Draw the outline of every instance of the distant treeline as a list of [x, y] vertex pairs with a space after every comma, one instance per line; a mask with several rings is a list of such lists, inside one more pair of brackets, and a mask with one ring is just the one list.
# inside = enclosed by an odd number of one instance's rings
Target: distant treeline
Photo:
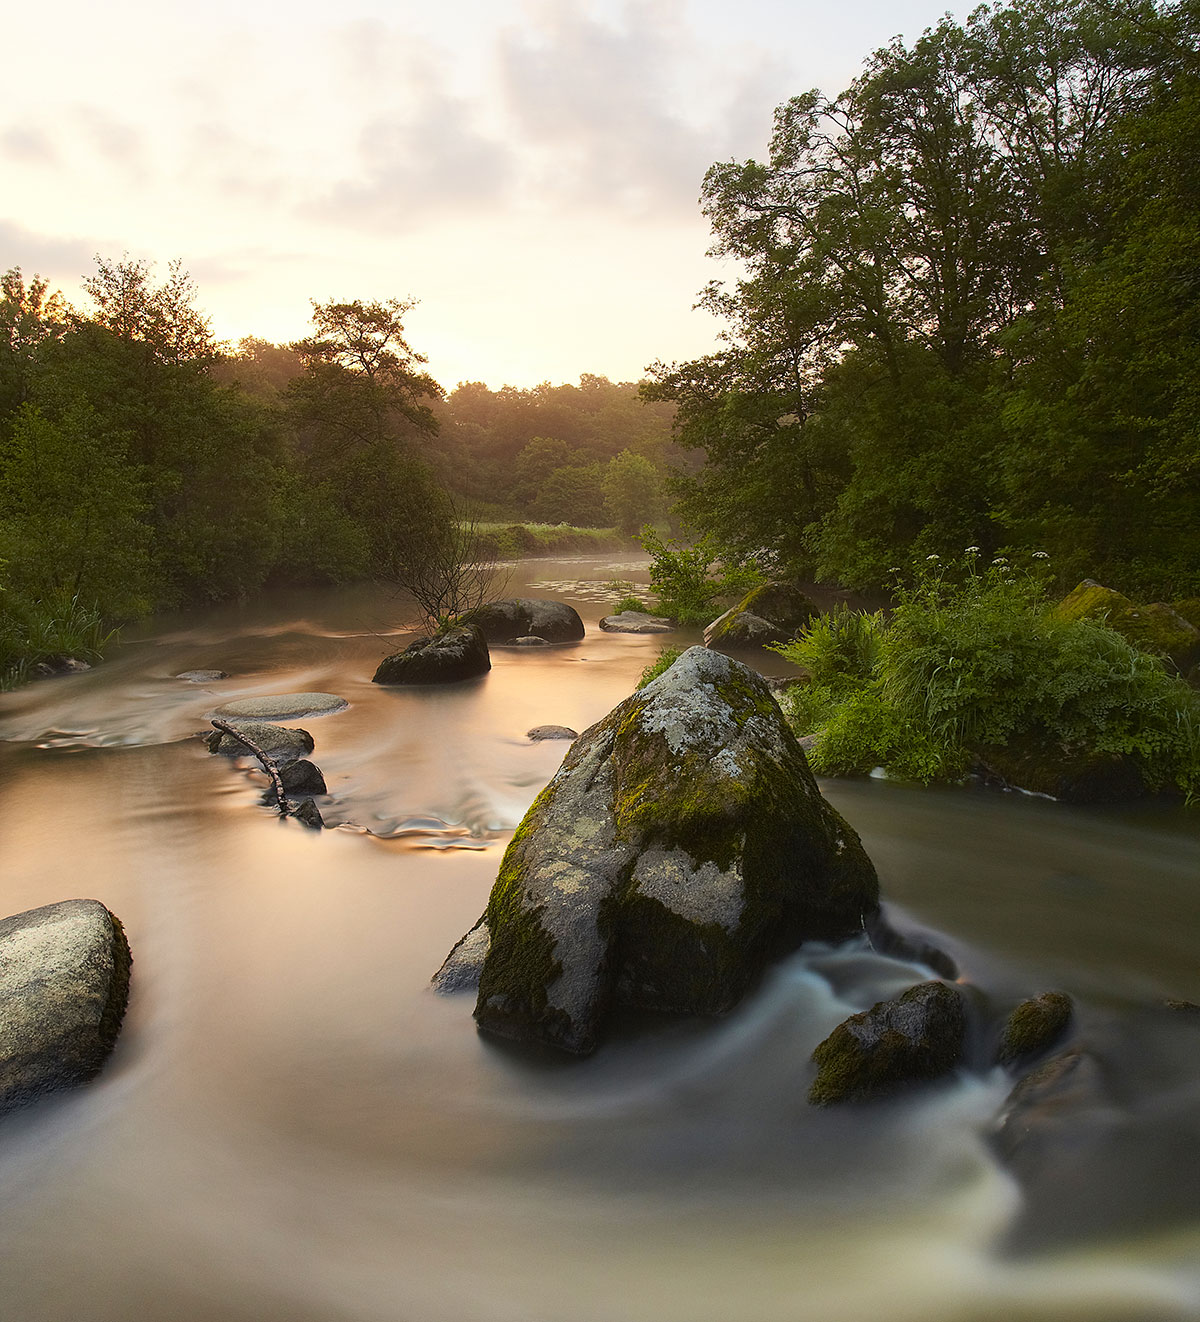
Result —
[[858, 81], [833, 100], [811, 91], [779, 106], [768, 160], [718, 163], [706, 175], [702, 196], [719, 252], [746, 273], [735, 285], [709, 287], [705, 303], [728, 322], [728, 347], [702, 360], [654, 368], [650, 398], [678, 403], [681, 441], [704, 453], [704, 467], [683, 485], [680, 512], [732, 551], [766, 558], [784, 570], [860, 586], [880, 585], [915, 557], [1023, 547], [1048, 552], [1062, 580], [1090, 574], [1140, 598], [1195, 595], [1200, 589], [1200, 9], [1195, 0], [1019, 0], [978, 10], [962, 25], [948, 17], [910, 46], [899, 39], [872, 55]]
[[270, 582], [333, 582], [374, 576], [398, 582], [420, 548], [466, 514], [469, 501], [487, 500], [484, 516], [635, 528], [661, 507], [661, 474], [672, 406], [642, 407], [636, 387], [585, 376], [580, 385], [494, 392], [463, 385], [447, 399], [404, 337], [403, 318], [412, 305], [399, 301], [314, 304], [312, 334], [286, 348], [249, 338], [230, 353], [215, 343], [190, 278], [174, 264], [161, 284], [144, 262], [98, 260], [96, 273], [84, 282], [91, 308], [74, 310], [42, 280], [11, 269], [0, 279], [0, 671], [54, 651], [87, 650], [102, 636], [103, 622], [130, 619], [155, 608], [252, 593]]

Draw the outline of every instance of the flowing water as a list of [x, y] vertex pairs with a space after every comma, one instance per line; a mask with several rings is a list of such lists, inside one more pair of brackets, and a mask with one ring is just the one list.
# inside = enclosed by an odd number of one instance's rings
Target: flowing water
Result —
[[[644, 579], [644, 567], [595, 559], [522, 562], [508, 591], [570, 599], [590, 626], [579, 646], [496, 650], [486, 679], [442, 690], [383, 690], [368, 682], [379, 657], [395, 645], [401, 605], [370, 589], [321, 592], [155, 620], [92, 673], [40, 683], [0, 698], [0, 913], [76, 896], [99, 897], [124, 920], [135, 958], [131, 1004], [116, 1052], [94, 1085], [8, 1117], [0, 1128], [0, 1317], [18, 1322], [802, 1322], [1200, 1319], [1200, 1029], [1189, 1015], [1160, 1009], [1162, 997], [1200, 999], [1200, 814], [1162, 806], [1104, 812], [969, 790], [925, 791], [874, 781], [822, 786], [862, 836], [900, 915], [938, 933], [969, 979], [1010, 1000], [1057, 986], [1073, 994], [1112, 1087], [1048, 1158], [1047, 1177], [1022, 1189], [992, 1156], [985, 1137], [1009, 1087], [997, 1071], [977, 1070], [886, 1105], [822, 1112], [806, 1105], [811, 1049], [843, 1017], [929, 974], [863, 948], [799, 951], [725, 1020], [630, 1025], [588, 1061], [553, 1062], [516, 1053], [476, 1035], [469, 997], [436, 997], [427, 980], [482, 909], [507, 837], [567, 747], [527, 740], [526, 729], [551, 722], [581, 730], [625, 696], [666, 639], [599, 633], [608, 578]], [[305, 721], [329, 785], [325, 833], [278, 821], [261, 803], [262, 777], [192, 738], [215, 707], [233, 698], [301, 690], [331, 691], [350, 700], [345, 712]], [[233, 677], [204, 687], [175, 679], [177, 672], [216, 666]]]

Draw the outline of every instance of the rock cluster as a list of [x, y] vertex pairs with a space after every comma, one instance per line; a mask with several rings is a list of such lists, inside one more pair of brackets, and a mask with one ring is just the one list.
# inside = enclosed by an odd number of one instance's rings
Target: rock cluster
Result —
[[573, 608], [564, 602], [540, 598], [512, 598], [488, 603], [464, 615], [459, 623], [478, 626], [488, 644], [514, 645], [533, 636], [548, 643], [576, 642], [584, 637], [585, 629], [581, 618]]

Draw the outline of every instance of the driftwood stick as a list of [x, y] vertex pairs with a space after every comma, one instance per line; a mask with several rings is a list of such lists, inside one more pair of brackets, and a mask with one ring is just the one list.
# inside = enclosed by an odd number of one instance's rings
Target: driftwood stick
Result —
[[287, 799], [279, 773], [273, 759], [248, 736], [226, 721], [214, 718], [210, 720], [214, 728], [245, 745], [258, 760], [269, 777], [277, 796], [277, 802], [281, 816], [289, 816], [294, 806]]

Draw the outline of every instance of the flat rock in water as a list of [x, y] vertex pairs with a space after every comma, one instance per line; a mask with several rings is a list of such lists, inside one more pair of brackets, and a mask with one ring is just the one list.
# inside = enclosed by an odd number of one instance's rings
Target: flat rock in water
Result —
[[634, 611], [626, 611], [603, 617], [598, 624], [603, 631], [637, 634], [655, 634], [674, 631], [674, 626], [668, 618], [655, 616], [642, 612]]
[[373, 677], [373, 682], [386, 685], [429, 685], [461, 682], [487, 673], [491, 667], [488, 646], [480, 629], [474, 625], [449, 629], [440, 635], [418, 637], [402, 651], [384, 658]]
[[[300, 758], [314, 750], [314, 740], [308, 732], [302, 729], [285, 727], [266, 722], [239, 720], [228, 722], [242, 732], [268, 755], [275, 758]], [[213, 730], [203, 735], [211, 753], [235, 756], [256, 756], [247, 745], [224, 732]]]
[[515, 638], [512, 642], [512, 646], [523, 647], [542, 647], [550, 645], [548, 640], [538, 635], [531, 635]]
[[96, 1075], [116, 1041], [127, 1002], [131, 961], [128, 945], [119, 921], [98, 901], [79, 898], [46, 906], [0, 920], [0, 1113], [26, 1104], [47, 1093], [78, 1086]]
[[182, 672], [176, 675], [177, 679], [199, 684], [215, 682], [229, 677], [228, 673], [222, 670], [205, 670], [201, 669]]
[[578, 733], [568, 727], [560, 725], [545, 725], [531, 728], [527, 733], [527, 737], [534, 742], [549, 740], [574, 740], [578, 738]]
[[461, 617], [461, 623], [478, 626], [488, 643], [511, 644], [518, 640], [535, 636], [549, 643], [575, 642], [584, 637], [585, 629], [581, 618], [572, 606], [560, 601], [541, 598], [512, 598], [488, 603]]
[[623, 1008], [697, 1014], [720, 1014], [735, 1005], [774, 958], [810, 939], [837, 940], [857, 935], [878, 909], [878, 882], [856, 834], [824, 799], [787, 724], [760, 676], [733, 660], [702, 648], [690, 648], [663, 674], [625, 700], [573, 744], [554, 779], [534, 803], [509, 844], [484, 917], [454, 950], [434, 984], [462, 986], [475, 967], [480, 981], [475, 1016], [481, 1028], [498, 1035], [585, 1054], [595, 1048], [612, 1009]]
[[213, 714], [226, 721], [245, 720], [276, 721], [329, 714], [343, 710], [349, 705], [345, 699], [331, 694], [315, 692], [303, 692], [290, 694], [258, 696], [227, 702]]

